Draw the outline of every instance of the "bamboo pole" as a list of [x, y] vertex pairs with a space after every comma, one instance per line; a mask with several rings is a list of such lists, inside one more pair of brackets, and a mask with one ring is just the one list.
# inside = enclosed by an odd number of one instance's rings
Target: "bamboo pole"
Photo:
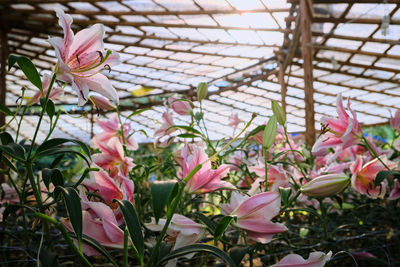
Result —
[[[6, 105], [6, 74], [7, 68], [6, 68], [8, 53], [7, 35], [6, 31], [4, 27], [0, 27], [1, 50], [0, 73], [0, 104], [4, 106]], [[5, 124], [5, 114], [1, 112], [0, 113], [0, 126], [6, 125]]]

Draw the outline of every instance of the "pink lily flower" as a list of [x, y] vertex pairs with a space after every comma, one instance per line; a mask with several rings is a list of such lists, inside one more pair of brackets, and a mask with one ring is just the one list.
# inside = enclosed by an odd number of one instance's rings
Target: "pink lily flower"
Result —
[[235, 191], [231, 194], [230, 204], [220, 204], [222, 213], [225, 215], [236, 216], [237, 220], [233, 225], [244, 230], [249, 238], [257, 242], [264, 243], [269, 243], [275, 234], [287, 231], [287, 229], [283, 224], [271, 222], [271, 219], [279, 214], [281, 201], [280, 194], [275, 192], [265, 192], [249, 197], [242, 195]]
[[322, 252], [311, 252], [307, 260], [303, 259], [301, 255], [295, 254], [290, 254], [286, 256], [282, 259], [276, 264], [269, 266], [272, 267], [323, 267], [327, 261], [331, 258], [332, 254], [332, 252], [331, 251], [326, 254]]
[[237, 129], [238, 126], [241, 121], [239, 118], [238, 114], [237, 113], [233, 113], [230, 117], [229, 120], [228, 125], [234, 128], [235, 129]]
[[192, 114], [192, 107], [189, 102], [176, 100], [178, 99], [174, 97], [169, 97], [168, 102], [169, 106], [178, 114], [183, 116]]
[[182, 151], [182, 156], [184, 160], [182, 168], [182, 178], [186, 177], [199, 163], [204, 163], [202, 167], [188, 182], [185, 187], [185, 191], [190, 194], [195, 193], [206, 193], [214, 191], [220, 189], [225, 188], [229, 188], [231, 189], [236, 188], [230, 183], [225, 181], [221, 181], [221, 178], [225, 177], [229, 170], [229, 166], [224, 164], [220, 166], [215, 170], [211, 169], [211, 162], [206, 160], [208, 160], [208, 156], [205, 152], [203, 146], [191, 146], [185, 145]]
[[59, 19], [59, 25], [63, 28], [64, 34], [64, 38], [55, 37], [48, 39], [49, 43], [54, 47], [56, 55], [58, 59], [57, 70], [57, 78], [72, 85], [72, 89], [78, 94], [78, 105], [81, 106], [86, 103], [89, 90], [92, 90], [117, 103], [118, 103], [118, 94], [107, 77], [100, 73], [104, 69], [110, 70], [112, 66], [119, 64], [119, 55], [110, 51], [103, 55], [104, 47], [103, 39], [104, 37], [104, 26], [100, 24], [96, 24], [89, 28], [82, 30], [75, 35], [71, 29], [72, 17], [65, 14], [63, 10], [56, 8], [56, 14]]
[[347, 107], [351, 114], [352, 118], [345, 110], [343, 104], [342, 95], [338, 93], [337, 100], [337, 108], [338, 118], [324, 117], [321, 120], [322, 123], [328, 126], [330, 132], [322, 136], [317, 140], [312, 149], [312, 153], [318, 156], [322, 155], [326, 153], [327, 149], [334, 146], [339, 145], [344, 149], [353, 145], [357, 144], [362, 135], [361, 127], [357, 119], [356, 114], [350, 107], [350, 101], [349, 99]]
[[[42, 82], [42, 84], [44, 96], [46, 96], [49, 88], [52, 77], [50, 75], [46, 74], [44, 74]], [[60, 96], [63, 94], [63, 89], [59, 87], [55, 88], [52, 88], [49, 95], [49, 99], [54, 100], [55, 100]], [[27, 105], [29, 106], [38, 103], [43, 96], [42, 95], [41, 91], [37, 91], [34, 96], [28, 100]]]
[[168, 135], [175, 131], [175, 129], [171, 128], [174, 124], [173, 120], [173, 116], [171, 112], [166, 111], [166, 112], [163, 113], [162, 118], [163, 122], [161, 126], [154, 132], [154, 137], [160, 137], [160, 138], [166, 135]]
[[92, 155], [92, 158], [95, 164], [109, 172], [110, 176], [115, 177], [118, 173], [122, 176], [127, 177], [128, 174], [132, 169], [135, 165], [132, 158], [126, 157], [124, 154], [123, 146], [122, 145], [117, 137], [112, 137], [108, 142], [103, 148], [104, 149], [103, 153], [97, 154]]
[[129, 200], [131, 203], [134, 199], [133, 193], [134, 191], [134, 185], [132, 180], [122, 177], [119, 178], [118, 181], [112, 178], [104, 171], [100, 170], [100, 171], [90, 173], [90, 179], [86, 179], [82, 182], [90, 191], [94, 191], [100, 195], [107, 203], [109, 205], [118, 207], [118, 204], [111, 201], [114, 199], [125, 200]]
[[[385, 195], [386, 191], [386, 187], [383, 183], [375, 187], [375, 179], [378, 172], [386, 169], [378, 159], [375, 159], [363, 165], [363, 161], [361, 157], [358, 157], [352, 165], [350, 169], [352, 174], [351, 182], [354, 189], [359, 193], [367, 195], [372, 198], [381, 198]], [[398, 164], [388, 160], [385, 155], [380, 157], [383, 162], [390, 168], [394, 167]]]
[[[279, 187], [283, 187], [287, 185], [289, 180], [288, 176], [286, 172], [281, 164], [277, 165], [269, 165], [268, 168], [268, 186], [269, 190], [276, 191]], [[251, 172], [255, 172], [256, 175], [259, 176], [261, 181], [265, 181], [265, 166], [264, 162], [258, 161], [258, 165], [249, 167], [249, 171]]]
[[[174, 214], [169, 225], [167, 230], [167, 234], [172, 237], [176, 238], [174, 246], [172, 250], [175, 250], [182, 247], [196, 243], [204, 237], [206, 228], [204, 225], [196, 223], [192, 220], [182, 215], [178, 214]], [[166, 221], [165, 219], [160, 219], [157, 225], [155, 222], [153, 217], [152, 222], [146, 225], [146, 227], [153, 231], [161, 231]], [[171, 267], [176, 266], [177, 259], [169, 261], [165, 267]], [[192, 253], [185, 256], [183, 256], [189, 259], [193, 257], [194, 253]]]
[[394, 182], [394, 187], [391, 191], [388, 198], [390, 200], [395, 200], [399, 198], [400, 198], [400, 185], [399, 180], [396, 179]]
[[398, 132], [400, 132], [400, 110], [397, 110], [395, 113], [394, 117], [391, 116], [390, 121], [389, 119], [391, 127]]
[[[107, 144], [112, 138], [117, 137], [122, 145], [123, 141], [121, 134], [121, 125], [118, 118], [117, 114], [114, 113], [110, 119], [98, 121], [99, 126], [103, 129], [103, 132], [96, 135], [93, 139], [94, 145], [104, 152], [107, 150]], [[125, 145], [127, 149], [133, 151], [138, 149], [138, 144], [136, 140], [131, 133], [131, 123], [123, 123], [122, 127], [123, 129], [123, 133], [125, 141]]]
[[[82, 204], [83, 230], [83, 234], [93, 238], [105, 247], [114, 248], [124, 248], [124, 232], [117, 226], [119, 225], [113, 212], [109, 206], [101, 202], [92, 202], [87, 199], [85, 194], [81, 192]], [[83, 252], [88, 256], [94, 256], [101, 255], [96, 250], [85, 244], [82, 245]], [[72, 232], [73, 229], [67, 217], [61, 220], [61, 221], [68, 230]]]
[[237, 171], [239, 170], [239, 166], [243, 163], [244, 159], [244, 153], [241, 151], [236, 151], [232, 157], [230, 158], [229, 163], [230, 167], [230, 171]]

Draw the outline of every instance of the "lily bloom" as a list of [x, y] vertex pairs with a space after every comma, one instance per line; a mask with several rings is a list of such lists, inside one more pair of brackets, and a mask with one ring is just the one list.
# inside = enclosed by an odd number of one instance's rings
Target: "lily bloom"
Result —
[[[46, 96], [49, 88], [52, 77], [50, 75], [46, 74], [44, 74], [42, 82], [42, 84], [44, 96], [42, 94], [40, 90], [31, 98], [28, 100], [27, 105], [29, 106], [35, 104], [39, 102], [41, 98]], [[56, 99], [63, 94], [63, 89], [59, 87], [55, 88], [52, 88], [49, 95], [49, 99], [54, 100]]]
[[[386, 191], [386, 186], [382, 183], [375, 187], [375, 179], [378, 172], [386, 169], [382, 164], [377, 158], [363, 165], [363, 161], [361, 157], [358, 157], [351, 167], [350, 169], [352, 174], [351, 182], [354, 189], [359, 193], [367, 195], [372, 198], [376, 198], [385, 196]], [[398, 164], [388, 160], [385, 155], [380, 157], [383, 162], [390, 168], [394, 167]]]
[[166, 135], [168, 135], [175, 131], [175, 129], [171, 128], [174, 124], [173, 120], [173, 116], [171, 112], [170, 112], [167, 111], [162, 114], [162, 118], [163, 122], [161, 126], [154, 132], [154, 137], [160, 137], [160, 138]]
[[231, 115], [229, 119], [228, 125], [234, 128], [235, 129], [236, 129], [241, 121], [239, 118], [238, 114], [236, 113], [235, 113]]
[[202, 167], [188, 182], [185, 187], [186, 192], [191, 193], [206, 193], [214, 191], [220, 189], [225, 188], [229, 188], [233, 189], [235, 187], [230, 183], [225, 181], [221, 181], [221, 178], [225, 177], [229, 170], [229, 166], [224, 164], [220, 166], [215, 170], [211, 169], [211, 161], [204, 162], [208, 160], [208, 156], [205, 152], [203, 146], [190, 146], [186, 145], [182, 150], [182, 158], [185, 159], [182, 166], [182, 178], [186, 177], [198, 164], [205, 162]]
[[331, 251], [326, 254], [322, 252], [311, 252], [307, 260], [303, 259], [300, 255], [296, 254], [290, 254], [286, 256], [277, 263], [269, 267], [319, 267], [323, 267], [327, 261], [331, 258], [332, 254], [332, 252]]
[[400, 110], [397, 110], [395, 113], [394, 117], [391, 117], [389, 121], [390, 121], [390, 124], [392, 128], [398, 132], [400, 132]]
[[96, 172], [90, 172], [90, 179], [84, 179], [83, 183], [90, 191], [94, 191], [98, 194], [111, 206], [118, 205], [117, 203], [112, 203], [112, 199], [127, 200], [132, 202], [134, 198], [133, 194], [134, 190], [134, 186], [133, 181], [123, 177], [120, 177], [117, 181], [109, 176], [105, 171], [100, 170]]
[[95, 164], [109, 172], [110, 176], [115, 177], [119, 175], [126, 177], [135, 165], [132, 158], [124, 156], [124, 152], [123, 147], [118, 138], [113, 136], [103, 148], [103, 153], [95, 154], [91, 156]]
[[[273, 191], [277, 191], [279, 187], [283, 187], [287, 185], [289, 180], [289, 179], [286, 172], [281, 164], [277, 165], [269, 165], [268, 168], [268, 188]], [[258, 160], [258, 164], [254, 166], [249, 167], [249, 171], [254, 173], [261, 178], [260, 181], [265, 181], [265, 163]]]
[[100, 24], [96, 24], [89, 28], [82, 30], [75, 35], [71, 29], [72, 17], [65, 14], [62, 9], [56, 8], [56, 14], [59, 19], [59, 25], [63, 28], [64, 34], [64, 38], [56, 37], [48, 39], [49, 43], [54, 47], [56, 56], [58, 58], [57, 69], [57, 78], [72, 85], [72, 89], [78, 94], [78, 105], [81, 106], [86, 103], [89, 90], [92, 90], [117, 103], [118, 103], [118, 94], [106, 76], [100, 73], [104, 69], [110, 70], [112, 66], [119, 64], [119, 55], [108, 50], [105, 54], [103, 40], [105, 32], [104, 26]]
[[265, 192], [249, 197], [242, 195], [235, 191], [231, 194], [230, 204], [220, 204], [222, 213], [225, 215], [235, 216], [237, 220], [233, 225], [244, 230], [249, 238], [257, 242], [264, 243], [270, 242], [273, 236], [278, 233], [286, 231], [287, 229], [283, 224], [271, 222], [271, 219], [279, 214], [281, 201], [280, 194], [275, 192]]
[[[124, 232], [119, 228], [117, 220], [111, 208], [102, 202], [95, 202], [89, 201], [84, 193], [81, 193], [82, 203], [83, 234], [84, 234], [94, 239], [104, 246], [111, 248], [124, 248]], [[101, 255], [96, 250], [85, 244], [82, 244], [83, 252], [88, 256], [94, 256]], [[61, 221], [68, 231], [74, 231], [68, 218], [63, 218]]]
[[[172, 250], [175, 250], [182, 247], [193, 244], [197, 242], [204, 237], [206, 228], [203, 224], [199, 224], [188, 218], [182, 215], [178, 214], [174, 214], [168, 227], [167, 232], [168, 235], [176, 239], [174, 246]], [[161, 231], [166, 221], [165, 219], [160, 219], [157, 225], [155, 222], [153, 217], [152, 222], [146, 225], [146, 227], [153, 231]], [[171, 267], [176, 266], [177, 259], [169, 261], [165, 267]], [[189, 259], [193, 257], [193, 253], [183, 256]]]
[[106, 145], [112, 138], [117, 137], [122, 144], [123, 142], [121, 131], [123, 127], [123, 132], [125, 143], [126, 148], [133, 151], [138, 149], [138, 145], [136, 140], [131, 134], [131, 123], [123, 123], [121, 127], [117, 114], [112, 114], [110, 119], [98, 121], [98, 125], [102, 128], [103, 132], [96, 135], [93, 139], [94, 145], [104, 152], [108, 149]]
[[173, 97], [169, 97], [168, 102], [169, 106], [173, 109], [173, 111], [180, 115], [184, 116], [185, 115], [191, 115], [192, 111], [192, 107], [189, 102], [177, 100], [177, 98]]
[[344, 149], [353, 145], [357, 144], [362, 135], [361, 127], [357, 119], [355, 112], [351, 108], [349, 99], [347, 107], [351, 114], [351, 117], [345, 110], [343, 106], [343, 102], [341, 94], [338, 94], [337, 99], [337, 108], [338, 118], [324, 117], [320, 121], [329, 128], [329, 132], [323, 135], [317, 140], [312, 149], [312, 153], [317, 156], [320, 156], [326, 153], [327, 149], [334, 146], [339, 145]]

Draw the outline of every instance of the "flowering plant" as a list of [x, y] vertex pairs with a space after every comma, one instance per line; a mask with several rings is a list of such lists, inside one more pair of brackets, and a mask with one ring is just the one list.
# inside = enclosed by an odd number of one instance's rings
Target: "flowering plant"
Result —
[[[16, 242], [26, 249], [26, 258], [32, 259], [45, 266], [56, 266], [64, 262], [71, 251], [76, 254], [80, 262], [87, 266], [106, 261], [113, 265], [168, 266], [182, 265], [186, 262], [202, 266], [220, 264], [231, 265], [316, 266], [343, 264], [346, 260], [340, 254], [350, 255], [350, 260], [377, 259], [382, 255], [375, 255], [363, 250], [372, 243], [358, 237], [368, 230], [371, 236], [380, 238], [384, 235], [388, 244], [399, 242], [398, 226], [392, 222], [399, 218], [398, 208], [400, 195], [398, 163], [400, 153], [398, 145], [400, 112], [391, 119], [394, 136], [392, 144], [379, 144], [366, 137], [349, 102], [346, 111], [340, 94], [337, 99], [338, 118], [322, 118], [326, 131], [322, 133], [311, 150], [300, 140], [296, 140], [287, 132], [285, 112], [277, 102], [272, 102], [273, 115], [267, 123], [250, 130], [255, 115], [245, 123], [235, 112], [226, 124], [232, 127], [235, 136], [217, 141], [209, 139], [203, 108], [207, 95], [207, 84], [201, 83], [198, 88], [197, 101], [170, 96], [160, 126], [153, 134], [155, 142], [146, 146], [139, 145], [133, 135], [139, 133], [130, 123], [129, 118], [143, 111], [135, 111], [131, 114], [122, 114], [118, 108], [118, 94], [102, 71], [118, 63], [119, 55], [103, 47], [104, 28], [99, 23], [74, 35], [71, 29], [72, 18], [60, 10], [56, 10], [60, 25], [64, 31], [64, 38], [50, 38], [58, 60], [52, 76], [43, 75], [42, 79], [31, 61], [25, 57], [9, 56], [9, 66], [18, 65], [39, 92], [26, 104], [22, 115], [2, 106], [1, 111], [20, 122], [32, 103], [40, 101], [41, 113], [32, 139], [20, 141], [18, 132], [13, 136], [6, 131], [9, 123], [3, 126], [0, 134], [2, 175], [7, 181], [1, 184], [0, 213], [2, 242], [10, 246]], [[56, 111], [54, 101], [63, 91], [56, 81], [68, 82], [77, 93], [77, 105], [83, 105], [89, 98], [98, 109], [115, 110], [113, 114], [97, 121], [102, 131], [93, 137], [90, 148], [79, 140], [51, 137], [62, 111]], [[50, 128], [42, 144], [35, 142], [44, 116], [49, 116]], [[186, 125], [175, 125], [174, 116], [191, 116], [191, 122]], [[379, 225], [374, 225], [372, 215], [387, 220]], [[359, 240], [360, 244], [353, 246], [350, 237]], [[389, 245], [385, 250], [386, 256], [393, 251]], [[339, 252], [337, 246], [348, 246]], [[90, 90], [99, 94], [89, 95]]]

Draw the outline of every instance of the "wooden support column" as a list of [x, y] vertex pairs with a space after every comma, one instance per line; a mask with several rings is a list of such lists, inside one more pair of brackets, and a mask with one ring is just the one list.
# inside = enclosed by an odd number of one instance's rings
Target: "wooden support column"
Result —
[[281, 56], [278, 60], [278, 64], [279, 69], [278, 76], [278, 80], [281, 86], [281, 105], [283, 109], [285, 112], [286, 114], [286, 103], [287, 87], [285, 81], [285, 70], [283, 64]]
[[[1, 43], [0, 64], [0, 104], [5, 106], [6, 102], [5, 100], [6, 98], [6, 79], [7, 63], [8, 51], [7, 34], [5, 29], [0, 25], [0, 39]], [[0, 126], [6, 125], [5, 124], [5, 114], [0, 112]]]
[[306, 144], [311, 147], [315, 142], [316, 133], [315, 128], [314, 96], [313, 79], [313, 62], [312, 43], [311, 20], [311, 16], [310, 11], [313, 7], [309, 5], [309, 1], [305, 0], [300, 0], [300, 17], [301, 39], [301, 49], [303, 62], [304, 76], [305, 107], [306, 125], [306, 130], [305, 134], [306, 140]]

